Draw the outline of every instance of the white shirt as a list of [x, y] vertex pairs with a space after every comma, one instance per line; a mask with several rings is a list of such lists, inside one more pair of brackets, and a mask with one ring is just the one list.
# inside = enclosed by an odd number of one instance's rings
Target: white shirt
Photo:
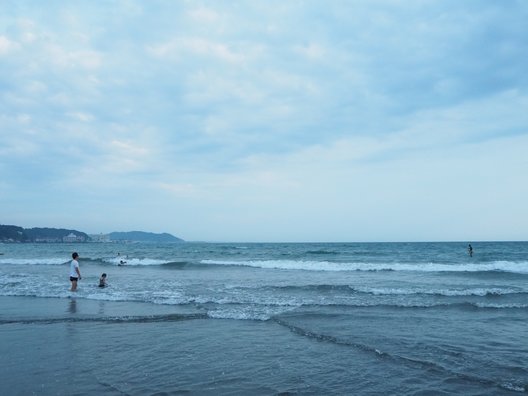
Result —
[[70, 277], [79, 277], [79, 274], [75, 270], [79, 268], [79, 264], [78, 261], [74, 259], [74, 260], [71, 261], [70, 266]]

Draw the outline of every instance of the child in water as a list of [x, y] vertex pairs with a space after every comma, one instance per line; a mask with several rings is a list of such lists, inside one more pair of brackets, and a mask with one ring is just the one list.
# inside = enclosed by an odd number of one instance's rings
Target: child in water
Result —
[[107, 274], [105, 273], [103, 273], [100, 278], [99, 281], [99, 287], [102, 288], [106, 287], [106, 280]]

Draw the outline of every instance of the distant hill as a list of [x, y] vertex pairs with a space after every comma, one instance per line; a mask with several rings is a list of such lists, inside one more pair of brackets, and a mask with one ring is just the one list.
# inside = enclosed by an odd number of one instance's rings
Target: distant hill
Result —
[[183, 242], [183, 240], [172, 235], [168, 233], [162, 233], [158, 234], [154, 233], [139, 231], [131, 231], [129, 232], [113, 232], [109, 234], [110, 241], [123, 241], [146, 242], [158, 242], [162, 243], [171, 242]]
[[[0, 224], [0, 242], [7, 242], [16, 243], [27, 242], [54, 243], [65, 242], [63, 243], [82, 242], [93, 242], [92, 238], [85, 233], [77, 230], [53, 228], [24, 228], [13, 225], [4, 225]], [[183, 240], [168, 233], [162, 233], [158, 234], [154, 233], [139, 231], [133, 231], [129, 232], [113, 232], [107, 235], [109, 241], [153, 242], [163, 243], [172, 242], [184, 242]]]
[[12, 225], [0, 225], [0, 241], [6, 241], [25, 242], [29, 241], [29, 238], [25, 232], [25, 229], [21, 227]]
[[86, 233], [77, 230], [50, 228], [32, 228], [28, 229], [12, 225], [0, 225], [0, 241], [9, 242], [88, 242], [90, 239]]

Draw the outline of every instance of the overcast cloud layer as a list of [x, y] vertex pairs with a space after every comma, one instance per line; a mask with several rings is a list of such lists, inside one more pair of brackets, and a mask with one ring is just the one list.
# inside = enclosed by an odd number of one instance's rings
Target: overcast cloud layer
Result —
[[4, 1], [0, 1], [0, 223], [31, 227], [66, 227], [92, 233], [133, 230], [171, 233], [187, 240], [236, 241], [327, 241], [526, 240], [528, 184], [528, 1], [138, 1]]

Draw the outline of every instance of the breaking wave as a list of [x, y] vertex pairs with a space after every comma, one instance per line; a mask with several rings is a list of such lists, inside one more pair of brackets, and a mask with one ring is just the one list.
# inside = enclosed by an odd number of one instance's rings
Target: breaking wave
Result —
[[509, 261], [496, 261], [488, 263], [463, 263], [449, 264], [427, 263], [373, 263], [351, 262], [308, 261], [286, 260], [253, 260], [245, 261], [223, 260], [202, 260], [201, 264], [216, 265], [243, 266], [267, 269], [299, 270], [314, 271], [400, 271], [423, 272], [508, 272], [524, 274], [528, 274], [528, 261], [515, 262]]

